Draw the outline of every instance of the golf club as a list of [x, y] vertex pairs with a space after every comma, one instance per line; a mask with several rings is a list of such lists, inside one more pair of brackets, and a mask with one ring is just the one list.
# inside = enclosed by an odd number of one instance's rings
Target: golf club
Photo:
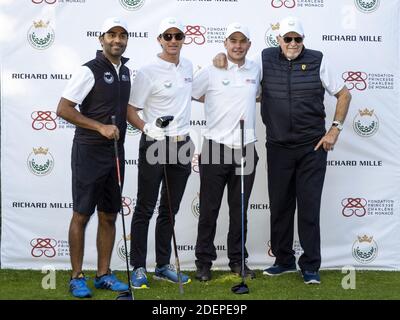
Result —
[[[168, 180], [166, 167], [166, 163], [165, 162], [163, 166], [165, 183], [166, 188], [167, 196], [169, 211], [170, 220], [172, 228], [173, 248], [174, 248], [175, 262], [178, 277], [179, 289], [180, 293], [182, 294], [184, 293], [181, 275], [180, 268], [180, 264], [176, 242], [176, 239], [174, 227], [174, 220], [172, 210]], [[157, 118], [156, 122], [156, 126], [162, 128], [168, 127], [169, 123], [175, 118], [172, 116], [164, 116], [162, 117]]]
[[[116, 299], [117, 300], [134, 300], [133, 289], [132, 291], [129, 269], [128, 254], [126, 236], [126, 232], [124, 215], [123, 211], [122, 192], [121, 180], [120, 167], [118, 147], [117, 139], [114, 137], [114, 150], [116, 162], [117, 175], [119, 192], [120, 200], [121, 201], [120, 212], [122, 218], [123, 234], [124, 246], [125, 256], [126, 268], [128, 284], [128, 290], [120, 292]], [[111, 119], [113, 125], [116, 125], [116, 118], [114, 114]]]
[[241, 146], [241, 203], [241, 256], [242, 254], [241, 261], [242, 264], [241, 269], [242, 282], [240, 284], [236, 285], [231, 288], [232, 292], [236, 294], [249, 294], [249, 289], [245, 281], [245, 268], [244, 245], [244, 163], [245, 159], [244, 138], [244, 120], [242, 119], [240, 120]]

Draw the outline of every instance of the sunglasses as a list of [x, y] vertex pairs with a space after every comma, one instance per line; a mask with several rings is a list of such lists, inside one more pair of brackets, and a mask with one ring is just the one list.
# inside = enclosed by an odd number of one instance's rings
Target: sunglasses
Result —
[[173, 37], [175, 40], [179, 41], [183, 40], [185, 36], [184, 33], [164, 33], [159, 36], [161, 37], [166, 41], [171, 41]]
[[297, 43], [301, 43], [303, 42], [303, 38], [301, 37], [283, 37], [284, 42], [288, 44], [292, 42], [293, 40]]

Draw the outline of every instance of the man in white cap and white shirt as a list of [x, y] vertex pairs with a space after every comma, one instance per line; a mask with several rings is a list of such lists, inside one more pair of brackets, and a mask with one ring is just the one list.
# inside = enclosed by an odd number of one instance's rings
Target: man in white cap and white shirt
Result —
[[[194, 150], [194, 145], [189, 136], [189, 125], [191, 109], [192, 78], [193, 70], [192, 63], [180, 55], [185, 36], [183, 24], [176, 18], [169, 17], [162, 20], [159, 27], [157, 39], [162, 49], [153, 62], [140, 68], [137, 73], [132, 85], [132, 92], [128, 108], [128, 116], [132, 124], [143, 132], [140, 140], [139, 153], [137, 200], [131, 224], [131, 265], [133, 266], [132, 281], [134, 288], [148, 288], [149, 284], [146, 273], [147, 240], [149, 223], [154, 211], [161, 186], [161, 196], [155, 230], [156, 258], [155, 279], [160, 279], [178, 283], [178, 275], [174, 266], [170, 264], [172, 229], [168, 200], [167, 186], [169, 190], [173, 220], [178, 211], [191, 170], [191, 160]], [[164, 129], [157, 127], [156, 118], [173, 115], [175, 119]], [[190, 282], [190, 278], [186, 274], [181, 274], [181, 280], [183, 284]], [[168, 187], [165, 180], [164, 166], [167, 173]], [[138, 111], [142, 111], [142, 119], [138, 116]]]
[[[206, 121], [206, 126], [202, 150], [199, 161], [200, 165], [200, 212], [196, 248], [196, 265], [197, 269], [196, 278], [201, 281], [207, 281], [211, 279], [211, 271], [212, 261], [217, 258], [214, 242], [217, 220], [225, 187], [227, 185], [229, 210], [229, 228], [227, 243], [229, 266], [232, 272], [241, 274], [242, 264], [242, 222], [240, 161], [241, 157], [241, 141], [240, 120], [244, 119], [244, 143], [246, 154], [246, 168], [244, 178], [244, 243], [246, 238], [247, 224], [247, 208], [254, 181], [258, 157], [255, 147], [256, 138], [255, 131], [256, 98], [259, 94], [260, 72], [259, 65], [245, 58], [251, 45], [249, 29], [242, 24], [236, 22], [228, 25], [226, 31], [224, 44], [228, 60], [228, 66], [227, 70], [209, 66], [196, 73], [193, 82], [193, 97], [197, 99], [204, 98], [204, 110]], [[255, 277], [255, 273], [245, 264], [244, 276]], [[248, 252], [244, 247], [244, 257], [248, 258]]]
[[[72, 176], [73, 210], [69, 231], [69, 242], [72, 271], [70, 283], [70, 290], [73, 296], [81, 298], [91, 297], [92, 293], [87, 284], [87, 280], [82, 271], [85, 231], [88, 222], [97, 207], [98, 215], [97, 247], [98, 253], [98, 268], [94, 284], [96, 288], [118, 291], [124, 291], [128, 289], [128, 285], [118, 280], [110, 270], [110, 263], [115, 237], [115, 221], [121, 205], [120, 191], [115, 166], [115, 156], [113, 146], [114, 138], [118, 139], [120, 155], [119, 155], [122, 178], [124, 171], [124, 142], [126, 129], [127, 109], [130, 93], [130, 71], [124, 64], [129, 60], [121, 56], [127, 47], [128, 37], [128, 28], [126, 22], [116, 16], [105, 20], [102, 27], [99, 40], [103, 49], [97, 51], [96, 58], [84, 64], [73, 76], [69, 81], [63, 93], [57, 108], [57, 115], [63, 118], [76, 126], [71, 158]], [[112, 125], [111, 116], [116, 116], [116, 125]], [[79, 111], [74, 108], [79, 104]]]

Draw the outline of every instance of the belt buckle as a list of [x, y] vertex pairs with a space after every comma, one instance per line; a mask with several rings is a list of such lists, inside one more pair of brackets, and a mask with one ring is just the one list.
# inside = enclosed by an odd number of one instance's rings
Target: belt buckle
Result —
[[180, 135], [176, 136], [173, 136], [171, 137], [173, 142], [178, 142], [185, 141], [186, 136], [184, 135]]

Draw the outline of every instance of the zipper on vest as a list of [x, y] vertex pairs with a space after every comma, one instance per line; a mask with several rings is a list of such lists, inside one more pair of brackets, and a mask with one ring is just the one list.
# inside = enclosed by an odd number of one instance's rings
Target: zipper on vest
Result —
[[288, 69], [288, 82], [289, 100], [289, 110], [290, 128], [290, 134], [292, 134], [293, 125], [292, 112], [292, 105], [291, 82], [292, 64], [292, 63], [291, 59], [289, 62]]

